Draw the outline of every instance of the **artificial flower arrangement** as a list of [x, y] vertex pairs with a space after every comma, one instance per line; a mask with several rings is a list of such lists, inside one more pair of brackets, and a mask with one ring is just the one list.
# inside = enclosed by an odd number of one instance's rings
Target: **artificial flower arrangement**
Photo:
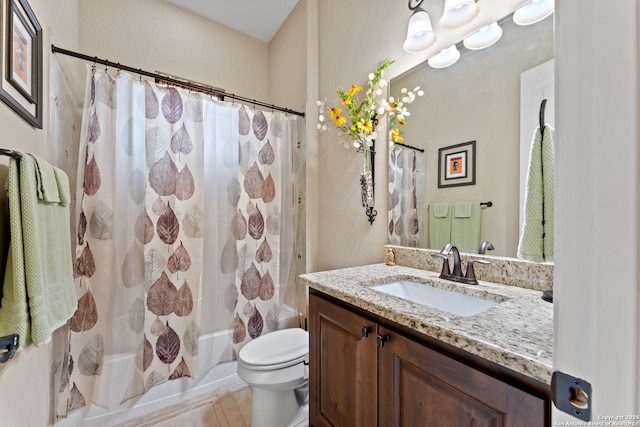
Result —
[[388, 82], [383, 78], [384, 72], [395, 60], [387, 59], [373, 72], [369, 74], [364, 99], [360, 100], [359, 95], [364, 89], [360, 86], [354, 84], [347, 90], [340, 88], [336, 90], [341, 103], [329, 106], [326, 101], [318, 101], [319, 116], [318, 131], [325, 131], [329, 129], [328, 122], [341, 132], [339, 139], [343, 144], [345, 148], [353, 148], [364, 153], [363, 170], [361, 177], [363, 204], [369, 207], [373, 206], [373, 183], [371, 171], [371, 148], [378, 135], [377, 124], [388, 112], [389, 146], [403, 141], [401, 127], [406, 124], [406, 118], [411, 115], [407, 110], [407, 105], [415, 101], [416, 96], [421, 96], [425, 93], [417, 86], [412, 92], [403, 87], [401, 92], [402, 98], [397, 100], [390, 96], [387, 101]]

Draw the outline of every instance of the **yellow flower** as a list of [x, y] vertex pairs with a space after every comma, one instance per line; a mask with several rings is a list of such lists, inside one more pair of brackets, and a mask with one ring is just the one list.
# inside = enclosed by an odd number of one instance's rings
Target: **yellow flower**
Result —
[[342, 100], [341, 105], [345, 105], [349, 106], [353, 104], [353, 101], [354, 100], [346, 98], [348, 99], [343, 99], [343, 102]]
[[391, 133], [391, 137], [392, 141], [396, 143], [400, 143], [404, 141], [404, 138], [401, 136], [400, 131], [397, 127], [396, 129], [393, 129]]
[[397, 121], [399, 126], [405, 126], [406, 122], [404, 119], [398, 119], [398, 121]]
[[364, 133], [368, 135], [372, 132], [373, 128], [373, 124], [371, 120], [369, 120], [361, 119], [356, 125], [359, 131]]
[[359, 92], [362, 91], [362, 87], [359, 86], [355, 84], [354, 83], [350, 89], [349, 89], [348, 93], [351, 98]]
[[340, 115], [342, 111], [340, 108], [335, 107], [331, 109], [329, 113], [329, 117], [333, 119]]
[[334, 123], [336, 127], [340, 127], [345, 124], [346, 124], [346, 118], [342, 116], [336, 116], [334, 120]]

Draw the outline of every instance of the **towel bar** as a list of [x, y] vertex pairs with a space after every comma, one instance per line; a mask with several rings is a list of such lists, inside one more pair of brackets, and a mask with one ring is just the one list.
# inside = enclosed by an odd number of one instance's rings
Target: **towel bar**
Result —
[[3, 155], [11, 157], [16, 159], [20, 159], [22, 157], [21, 153], [18, 152], [13, 150], [8, 149], [4, 149], [0, 148], [0, 155]]
[[[489, 201], [487, 202], [481, 202], [480, 205], [482, 206], [491, 207], [493, 206], [493, 202]], [[429, 206], [426, 207], [429, 208]]]
[[11, 359], [17, 351], [19, 344], [19, 334], [11, 334], [11, 335], [0, 337], [0, 363], [5, 363]]

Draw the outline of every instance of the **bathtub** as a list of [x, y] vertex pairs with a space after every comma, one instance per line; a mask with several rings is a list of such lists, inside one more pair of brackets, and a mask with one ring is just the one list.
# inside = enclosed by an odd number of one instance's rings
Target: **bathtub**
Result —
[[[89, 405], [71, 413], [68, 418], [57, 420], [54, 427], [104, 427], [117, 425], [160, 410], [189, 399], [196, 398], [201, 395], [212, 393], [221, 388], [240, 382], [236, 372], [237, 363], [233, 361], [218, 364], [203, 376], [195, 380], [191, 378], [181, 378], [163, 383], [154, 387], [143, 395], [120, 404], [109, 405], [109, 409], [93, 405]], [[117, 372], [119, 376], [129, 378], [123, 367], [130, 365], [128, 358], [133, 356], [115, 356], [105, 357], [103, 368], [103, 374], [107, 378], [118, 377], [111, 372]], [[214, 342], [220, 339], [230, 343], [232, 330], [227, 330], [201, 336], [199, 344], [202, 354], [210, 354]], [[280, 313], [279, 324], [281, 328], [299, 327], [299, 319], [297, 311], [289, 307], [285, 307]], [[227, 360], [231, 358], [231, 344], [224, 348], [217, 348], [213, 355], [213, 360]], [[112, 396], [111, 401], [118, 402], [118, 396]], [[200, 358], [198, 363], [205, 364], [209, 362]]]

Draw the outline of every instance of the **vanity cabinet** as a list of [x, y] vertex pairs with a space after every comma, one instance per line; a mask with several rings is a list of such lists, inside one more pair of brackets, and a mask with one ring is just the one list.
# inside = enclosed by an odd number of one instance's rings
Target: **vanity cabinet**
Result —
[[544, 389], [528, 390], [519, 383], [520, 379], [510, 380], [501, 369], [486, 363], [481, 366], [475, 366], [428, 344], [388, 322], [312, 290], [310, 297], [310, 426], [320, 427], [333, 426], [365, 427], [412, 426], [426, 427], [459, 426], [510, 426], [517, 427], [550, 425], [550, 403]]

